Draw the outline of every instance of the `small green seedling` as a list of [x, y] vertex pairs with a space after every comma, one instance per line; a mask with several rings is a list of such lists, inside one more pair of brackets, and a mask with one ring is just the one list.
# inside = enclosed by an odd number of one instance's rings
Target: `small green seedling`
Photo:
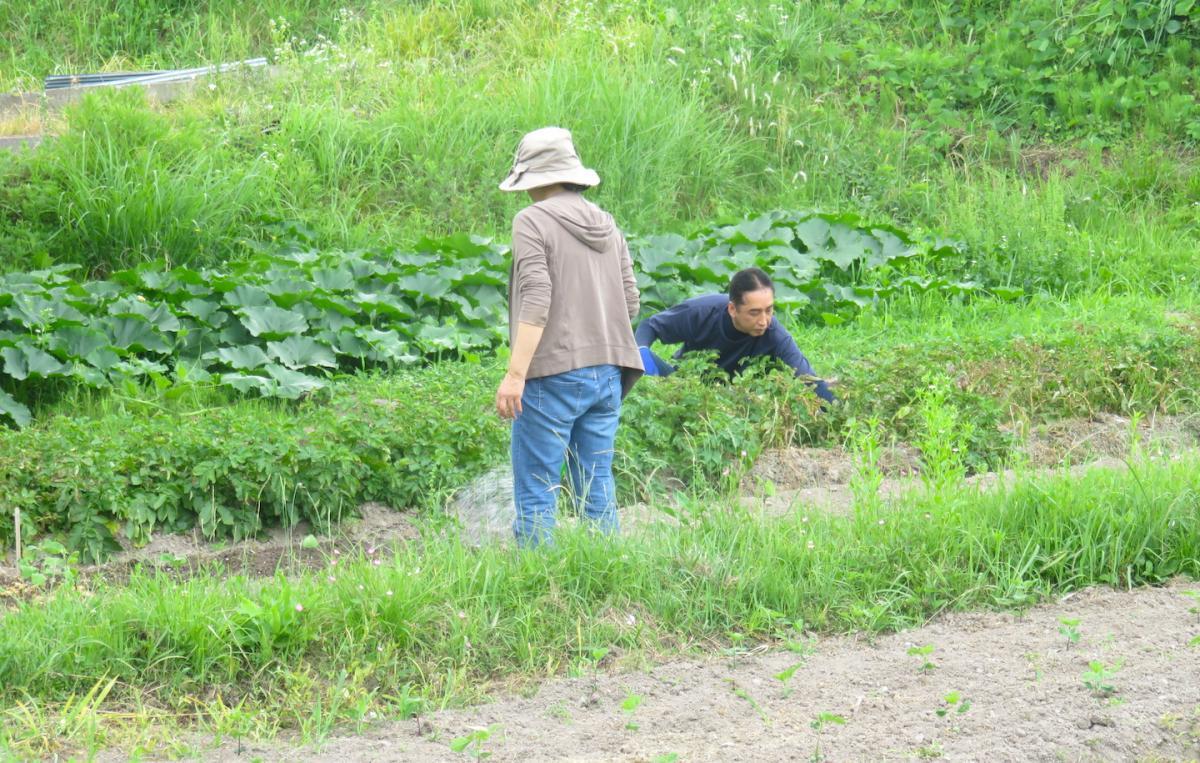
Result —
[[944, 706], [936, 710], [936, 714], [940, 717], [944, 717], [952, 711], [959, 715], [967, 713], [971, 706], [971, 700], [961, 697], [961, 692], [957, 691], [952, 691], [943, 697]]
[[745, 634], [737, 631], [728, 631], [726, 634], [731, 644], [732, 645], [724, 650], [726, 655], [735, 656], [744, 654], [746, 651], [743, 645], [747, 638]]
[[[821, 712], [810, 722], [810, 726], [819, 734], [827, 724], [845, 725], [845, 720], [844, 716], [838, 714], [827, 712]], [[819, 737], [809, 761], [816, 763], [824, 760], [821, 751]]]
[[846, 721], [843, 715], [827, 712], [820, 712], [809, 725], [818, 732], [822, 730], [824, 726], [829, 724], [844, 725]]
[[632, 717], [634, 713], [643, 702], [643, 696], [630, 692], [621, 704], [621, 709], [628, 714], [629, 719], [625, 725], [626, 730], [636, 731], [640, 725], [633, 721]]
[[1200, 635], [1197, 635], [1188, 642], [1188, 646], [1193, 647], [1200, 647]]
[[1059, 617], [1060, 626], [1058, 630], [1066, 639], [1068, 649], [1074, 644], [1078, 643], [1080, 639], [1080, 633], [1077, 627], [1081, 621], [1079, 618], [1073, 618]]
[[907, 650], [907, 654], [911, 656], [917, 656], [923, 658], [923, 663], [919, 669], [926, 674], [930, 673], [938, 667], [929, 658], [936, 647], [931, 644], [921, 646], [915, 646], [911, 647]]
[[784, 684], [783, 698], [787, 698], [792, 693], [792, 689], [788, 684], [798, 669], [802, 667], [804, 663], [797, 663], [774, 675], [775, 678]]
[[1089, 661], [1089, 670], [1082, 675], [1082, 682], [1097, 695], [1106, 696], [1116, 692], [1116, 688], [1109, 681], [1115, 674], [1118, 668], [1106, 666], [1103, 662], [1097, 660]]
[[491, 752], [484, 750], [484, 744], [497, 729], [498, 725], [494, 724], [485, 728], [479, 728], [466, 735], [454, 738], [449, 745], [452, 751], [465, 754], [477, 760], [485, 759], [491, 756]]
[[761, 705], [744, 689], [737, 685], [736, 681], [730, 678], [726, 678], [729, 684], [731, 689], [736, 696], [746, 701], [758, 714], [763, 723], [769, 725], [770, 720]]
[[652, 758], [652, 763], [677, 763], [680, 754], [673, 752], [660, 754]]
[[582, 677], [590, 672], [594, 688], [598, 679], [599, 665], [609, 653], [609, 649], [605, 647], [594, 646], [585, 649], [584, 653], [580, 655], [579, 659], [571, 668], [571, 674], [575, 677]]

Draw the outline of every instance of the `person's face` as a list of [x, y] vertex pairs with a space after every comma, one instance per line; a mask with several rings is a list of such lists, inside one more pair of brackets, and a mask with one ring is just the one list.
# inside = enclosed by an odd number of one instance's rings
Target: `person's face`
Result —
[[728, 310], [735, 328], [740, 332], [754, 336], [762, 336], [770, 325], [774, 312], [774, 293], [772, 288], [763, 288], [757, 290], [744, 293], [742, 303], [738, 305], [731, 301], [728, 304]]

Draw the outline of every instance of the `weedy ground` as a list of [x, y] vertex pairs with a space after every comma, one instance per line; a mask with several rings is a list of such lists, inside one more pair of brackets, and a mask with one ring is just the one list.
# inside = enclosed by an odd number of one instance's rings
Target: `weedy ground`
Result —
[[[762, 373], [735, 385], [710, 385], [697, 367], [666, 384], [644, 384], [629, 400], [617, 459], [623, 502], [692, 507], [678, 523], [608, 542], [568, 532], [545, 554], [466, 549], [433, 519], [418, 542], [294, 575], [262, 578], [223, 568], [184, 580], [147, 571], [119, 584], [51, 585], [69, 576], [70, 553], [130, 522], [170, 528], [169, 505], [207, 513], [232, 537], [317, 505], [329, 520], [371, 498], [402, 508], [434, 509], [461, 483], [503, 460], [507, 434], [488, 408], [503, 360], [465, 354], [396, 373], [339, 377], [329, 393], [286, 404], [193, 386], [124, 385], [100, 393], [66, 383], [32, 402], [33, 426], [0, 434], [0, 499], [60, 522], [53, 537], [24, 539], [42, 547], [46, 593], [3, 614], [0, 636], [1, 745], [15, 758], [160, 747], [188, 728], [209, 738], [318, 740], [347, 727], [480, 699], [497, 687], [607, 666], [617, 654], [635, 664], [678, 654], [806, 643], [810, 632], [877, 634], [920, 625], [942, 611], [1016, 608], [1095, 584], [1126, 588], [1197, 575], [1196, 458], [1146, 462], [1131, 448], [1131, 473], [1034, 480], [988, 495], [962, 487], [962, 477], [1015, 462], [1014, 432], [1068, 418], [1196, 413], [1199, 219], [1196, 4], [1101, 3], [944, 4], [879, 0], [786, 7], [765, 2], [434, 2], [417, 6], [364, 3], [171, 4], [38, 1], [0, 6], [0, 20], [21, 31], [0, 41], [4, 88], [31, 88], [48, 71], [180, 66], [265, 54], [278, 66], [271, 79], [217, 78], [183, 100], [156, 107], [135, 92], [99, 95], [61, 115], [3, 116], [12, 132], [36, 123], [57, 137], [34, 152], [0, 156], [0, 268], [11, 273], [70, 263], [95, 276], [140, 263], [217, 265], [243, 259], [286, 229], [325, 249], [413, 244], [423, 236], [470, 232], [503, 237], [521, 200], [494, 191], [522, 132], [552, 122], [571, 127], [582, 155], [606, 180], [593, 196], [630, 232], [689, 234], [715, 220], [778, 208], [820, 208], [963, 244], [930, 275], [1020, 291], [1019, 299], [903, 293], [865, 306], [853, 319], [783, 316], [819, 373], [836, 378], [843, 405], [823, 414], [796, 382]], [[858, 457], [852, 518], [805, 514], [766, 520], [729, 508], [746, 469], [764, 450], [791, 445], [849, 447]], [[1140, 680], [1137, 665], [1092, 650], [1099, 616], [1066, 607], [1020, 655], [1062, 650], [1080, 704], [1107, 710]], [[950, 672], [959, 656], [944, 632], [895, 650], [911, 680], [931, 681], [921, 705], [938, 728], [982, 718], [988, 689]], [[925, 492], [895, 504], [877, 499], [879, 452], [896, 440], [916, 448]], [[858, 732], [846, 703], [825, 699], [802, 708], [803, 754], [836, 755], [838, 738]], [[656, 722], [650, 690], [629, 685], [611, 703], [619, 734], [646, 735]], [[520, 735], [485, 723], [438, 740], [482, 756]], [[774, 697], [738, 681], [741, 718], [772, 718]], [[1190, 707], [1153, 707], [1176, 740], [1195, 736]], [[792, 652], [762, 679], [800, 697]], [[929, 757], [955, 748], [941, 731], [910, 746]], [[936, 669], [922, 671], [905, 649], [933, 644]], [[202, 502], [197, 480], [227, 491]], [[686, 751], [671, 740], [646, 758]], [[7, 505], [0, 534], [13, 539]]]

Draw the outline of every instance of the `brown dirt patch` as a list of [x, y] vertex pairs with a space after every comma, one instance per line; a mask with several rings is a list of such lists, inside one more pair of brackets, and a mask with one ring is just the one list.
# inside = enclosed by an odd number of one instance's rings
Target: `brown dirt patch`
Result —
[[1106, 413], [1093, 419], [1067, 419], [1037, 426], [1026, 432], [1024, 452], [1033, 466], [1049, 467], [1103, 458], [1119, 458], [1129, 455], [1133, 448], [1135, 435], [1143, 452], [1152, 455], [1161, 455], [1196, 447], [1200, 442], [1200, 416], [1159, 416], [1140, 420], [1135, 430], [1129, 418]]
[[[235, 543], [215, 543], [206, 541], [196, 532], [188, 534], [164, 534], [156, 536], [145, 547], [124, 549], [102, 565], [83, 565], [77, 571], [84, 582], [101, 580], [117, 583], [126, 581], [136, 568], [157, 570], [182, 578], [195, 575], [204, 570], [218, 567], [232, 574], [242, 574], [258, 577], [273, 576], [277, 571], [292, 572], [324, 566], [329, 555], [336, 549], [345, 553], [373, 547], [387, 547], [395, 543], [410, 542], [419, 536], [411, 513], [398, 511], [377, 503], [366, 503], [359, 507], [360, 518], [345, 521], [332, 536], [320, 536], [316, 548], [303, 548], [301, 542], [312, 530], [305, 522], [287, 530], [276, 528], [264, 533], [264, 537]], [[9, 561], [8, 565], [0, 564], [0, 613], [6, 604], [36, 596], [40, 590], [21, 579], [18, 569]]]
[[[483, 748], [497, 761], [651, 761], [674, 752], [680, 761], [753, 761], [814, 760], [903, 760], [927, 758], [1000, 761], [1195, 759], [1200, 755], [1200, 649], [1187, 643], [1200, 632], [1200, 623], [1184, 593], [1198, 585], [1181, 581], [1167, 587], [1126, 592], [1091, 588], [1021, 614], [966, 613], [946, 615], [924, 627], [871, 640], [851, 637], [812, 639], [805, 654], [772, 650], [668, 662], [644, 671], [604, 674], [595, 679], [553, 679], [540, 686], [533, 696], [501, 695], [491, 704], [434, 713], [421, 720], [382, 725], [360, 736], [332, 737], [317, 749], [290, 747], [284, 742], [244, 745], [240, 755], [230, 742], [202, 756], [213, 761], [441, 761], [455, 758], [448, 745], [452, 739], [489, 726], [495, 729]], [[1094, 659], [1113, 669], [1114, 694], [1101, 697], [1085, 686], [1082, 677]], [[1058, 629], [1062, 617], [1078, 618], [1081, 641], [1069, 649]], [[937, 715], [952, 690], [971, 702], [968, 712]], [[933, 645], [934, 671], [920, 672], [921, 658], [906, 653], [913, 645]], [[812, 723], [822, 713], [835, 713], [846, 720], [814, 729]], [[632, 715], [620, 707], [632, 693], [643, 699]], [[774, 676], [799, 664], [787, 684]]]
[[[764, 481], [770, 481], [777, 489], [790, 490], [820, 486], [847, 484], [855, 472], [854, 458], [844, 448], [795, 448], [771, 449], [764, 451], [756, 461], [743, 484], [743, 489], [750, 493]], [[897, 477], [913, 475], [919, 472], [919, 455], [915, 448], [901, 444], [884, 449], [881, 455], [880, 469], [885, 475]]]

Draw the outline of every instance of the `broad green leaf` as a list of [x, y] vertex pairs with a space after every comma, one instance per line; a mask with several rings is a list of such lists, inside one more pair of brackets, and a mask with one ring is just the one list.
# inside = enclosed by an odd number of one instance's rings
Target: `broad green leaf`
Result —
[[276, 384], [272, 379], [260, 376], [233, 373], [221, 374], [220, 380], [223, 385], [231, 387], [243, 393], [256, 392], [263, 396], [269, 396], [274, 392]]
[[725, 272], [730, 273], [750, 267], [755, 267], [759, 265], [759, 251], [754, 246], [738, 244], [732, 247], [727, 255], [722, 256], [719, 260], [725, 268]]
[[409, 354], [405, 345], [401, 340], [397, 332], [390, 330], [383, 331], [370, 328], [360, 328], [354, 334], [367, 344], [380, 360], [389, 361], [410, 362], [416, 359], [413, 355]]
[[206, 353], [205, 357], [221, 361], [236, 369], [243, 370], [249, 370], [259, 368], [269, 363], [269, 358], [263, 350], [253, 344], [233, 347], [223, 347], [213, 352]]
[[260, 287], [242, 284], [227, 293], [224, 298], [224, 304], [234, 308], [251, 308], [275, 307], [274, 303], [266, 290]]
[[81, 381], [88, 386], [95, 388], [104, 388], [110, 386], [110, 382], [105, 369], [100, 369], [86, 363], [75, 363], [72, 367], [69, 375]]
[[344, 316], [353, 317], [360, 315], [361, 311], [357, 305], [348, 300], [341, 297], [321, 295], [319, 292], [311, 298], [310, 303], [315, 306], [330, 311], [335, 311]]
[[136, 316], [118, 316], [109, 318], [103, 323], [114, 347], [134, 351], [144, 351], [160, 353], [166, 353], [170, 351], [171, 347], [164, 337], [157, 333], [152, 325], [144, 318]]
[[222, 325], [216, 334], [217, 343], [222, 346], [240, 346], [253, 343], [254, 338], [240, 320], [229, 320]]
[[818, 274], [820, 270], [820, 264], [807, 254], [792, 250], [792, 254], [784, 264], [778, 264], [772, 269], [772, 273], [776, 280], [791, 284], [796, 287], [807, 287]]
[[7, 392], [0, 388], [0, 413], [4, 414], [20, 428], [24, 428], [31, 423], [32, 417], [29, 408], [18, 401]]
[[869, 287], [842, 286], [834, 284], [826, 284], [824, 288], [826, 292], [833, 301], [843, 303], [849, 303], [862, 308], [874, 302], [874, 291]]
[[158, 374], [165, 374], [168, 370], [165, 365], [145, 358], [133, 357], [119, 362], [109, 371], [110, 375], [139, 376], [144, 376]]
[[109, 337], [101, 331], [83, 326], [63, 326], [54, 331], [48, 338], [47, 342], [49, 349], [71, 359], [81, 359], [98, 349], [110, 346]]
[[462, 233], [439, 238], [433, 238], [425, 237], [418, 241], [415, 248], [419, 251], [438, 252], [444, 252], [452, 254], [460, 258], [478, 256], [488, 251], [488, 240]]
[[370, 355], [373, 350], [372, 345], [352, 331], [345, 330], [338, 333], [330, 342], [339, 354], [360, 358]]
[[793, 289], [789, 286], [776, 281], [775, 290], [775, 302], [780, 305], [788, 307], [804, 306], [812, 301], [808, 295]]
[[486, 285], [503, 287], [507, 285], [506, 275], [501, 271], [491, 268], [489, 264], [478, 259], [468, 263], [463, 263], [463, 271], [461, 276], [455, 281], [455, 285]]
[[988, 290], [1000, 299], [1007, 301], [1013, 301], [1025, 295], [1024, 289], [1017, 287], [993, 287]]
[[282, 307], [290, 309], [298, 303], [307, 299], [314, 293], [312, 284], [292, 278], [278, 278], [265, 284], [264, 289], [273, 299], [275, 303]]
[[[768, 241], [772, 242], [779, 241], [783, 234], [773, 231], [773, 222], [767, 215], [742, 221], [736, 225], [717, 228], [713, 233], [718, 239], [727, 240], [730, 244], [745, 243], [755, 244]], [[786, 243], [790, 238], [790, 232], [781, 242]]]
[[191, 295], [208, 291], [204, 287], [205, 282], [202, 273], [183, 267], [178, 267], [166, 272], [157, 269], [152, 265], [138, 267], [138, 274], [137, 279], [140, 285], [150, 290], [174, 296]]
[[322, 327], [336, 332], [356, 325], [355, 319], [339, 311], [326, 309], [321, 309], [314, 305], [311, 315], [306, 314], [306, 318], [313, 327]]
[[451, 286], [451, 282], [445, 277], [428, 273], [418, 273], [397, 279], [397, 286], [403, 291], [421, 296], [427, 299], [438, 298], [445, 294]]
[[878, 243], [871, 237], [858, 230], [842, 226], [833, 226], [832, 235], [833, 246], [820, 250], [814, 250], [811, 254], [820, 259], [824, 259], [834, 264], [842, 270], [848, 269], [855, 261], [866, 258], [880, 247]]
[[60, 301], [49, 300], [42, 297], [23, 294], [14, 297], [12, 303], [5, 311], [6, 316], [27, 328], [33, 330], [44, 330], [54, 328], [64, 323], [82, 324], [86, 322], [84, 315], [74, 308]]
[[243, 308], [239, 311], [242, 323], [253, 336], [269, 339], [280, 339], [290, 335], [301, 334], [308, 330], [308, 323], [303, 317], [297, 313], [272, 306], [252, 306]]
[[285, 399], [295, 399], [305, 394], [324, 388], [327, 384], [324, 380], [276, 365], [272, 364], [266, 367], [267, 374], [276, 382], [274, 394]]
[[361, 310], [371, 313], [388, 315], [401, 318], [411, 318], [415, 314], [397, 296], [386, 293], [374, 293], [358, 292], [352, 297]]
[[174, 375], [177, 381], [181, 384], [202, 384], [211, 381], [215, 375], [196, 362], [184, 361], [180, 361], [175, 364]]
[[687, 243], [686, 239], [677, 235], [649, 236], [637, 241], [636, 251], [631, 244], [631, 258], [640, 271], [647, 273], [656, 273], [673, 267], [674, 263], [678, 261]]
[[477, 306], [491, 310], [496, 310], [502, 313], [507, 311], [507, 295], [504, 289], [486, 285], [468, 286], [463, 289], [463, 294]]
[[267, 342], [267, 351], [270, 356], [286, 367], [296, 369], [305, 367], [318, 366], [337, 368], [337, 363], [334, 353], [330, 347], [308, 337], [293, 336], [278, 342]]
[[220, 304], [214, 301], [195, 298], [185, 301], [180, 305], [183, 312], [215, 327], [219, 326], [228, 318], [228, 314], [220, 310]]
[[126, 317], [131, 316], [143, 318], [160, 331], [167, 332], [174, 332], [179, 330], [179, 321], [167, 305], [160, 303], [151, 304], [139, 295], [135, 297], [125, 297], [110, 304], [108, 311], [109, 315]]
[[390, 261], [397, 265], [409, 267], [421, 268], [433, 264], [441, 262], [442, 257], [436, 254], [411, 252], [394, 252], [389, 256]]
[[104, 300], [114, 299], [125, 293], [120, 284], [109, 281], [90, 281], [83, 284], [84, 289], [92, 298]]
[[418, 329], [415, 336], [421, 345], [431, 350], [440, 349], [454, 350], [461, 348], [458, 339], [459, 327], [448, 325], [422, 324]]
[[61, 362], [52, 355], [28, 343], [22, 343], [14, 346], [0, 348], [0, 355], [4, 362], [4, 371], [14, 379], [21, 380], [31, 377], [49, 378], [64, 375], [71, 367]]
[[799, 222], [793, 226], [796, 237], [810, 252], [821, 251], [827, 249], [831, 234], [831, 226], [826, 220], [814, 216]]
[[868, 267], [876, 267], [891, 261], [915, 256], [918, 252], [917, 248], [890, 230], [879, 228], [872, 228], [871, 233], [876, 240], [877, 248], [873, 250], [873, 255], [868, 256], [867, 263]]
[[94, 350], [90, 352], [84, 357], [84, 361], [91, 366], [102, 372], [107, 372], [116, 366], [121, 360], [120, 356], [111, 348], [106, 346]]
[[356, 280], [349, 268], [320, 268], [312, 271], [310, 275], [315, 285], [322, 289], [332, 292], [351, 290], [356, 284]]

